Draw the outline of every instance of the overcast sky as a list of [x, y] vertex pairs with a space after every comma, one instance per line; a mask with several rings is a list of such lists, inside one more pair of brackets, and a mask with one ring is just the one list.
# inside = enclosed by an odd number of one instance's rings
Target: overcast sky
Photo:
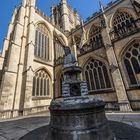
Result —
[[[3, 40], [6, 35], [8, 27], [8, 23], [10, 22], [12, 13], [15, 6], [18, 6], [21, 2], [23, 0], [2, 0], [0, 6], [0, 49], [2, 48]], [[69, 5], [70, 5], [74, 8], [76, 8], [81, 18], [85, 19], [93, 13], [99, 10], [99, 0], [68, 0]], [[44, 12], [45, 14], [50, 15], [50, 9], [51, 1], [53, 0], [37, 0], [37, 2], [36, 6]], [[101, 0], [105, 5], [112, 0]], [[57, 4], [58, 4], [60, 0], [54, 0], [54, 3]]]

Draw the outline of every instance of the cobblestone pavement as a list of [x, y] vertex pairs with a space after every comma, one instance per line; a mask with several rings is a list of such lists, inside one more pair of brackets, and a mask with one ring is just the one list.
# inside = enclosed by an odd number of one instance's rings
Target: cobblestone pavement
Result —
[[[41, 127], [42, 129], [39, 130], [40, 133], [46, 133], [44, 132], [48, 129], [45, 126], [49, 124], [49, 115], [48, 113], [44, 113], [42, 114], [33, 116], [23, 117], [19, 119], [14, 119], [6, 121], [0, 121], [0, 140], [19, 140], [19, 138], [20, 138], [36, 129]], [[140, 130], [140, 113], [126, 113], [128, 114], [120, 113], [107, 113], [107, 117], [109, 120], [121, 122], [121, 123], [116, 124], [115, 122], [111, 123], [113, 128], [114, 126], [114, 125], [119, 128], [125, 129], [126, 127], [126, 126], [130, 125], [131, 127], [127, 132], [123, 131], [124, 134], [128, 135], [127, 133], [129, 132], [129, 139], [132, 135], [132, 138], [129, 140], [135, 140], [133, 136], [134, 135], [138, 135], [138, 132], [136, 128], [139, 128]], [[117, 132], [118, 135], [121, 136], [122, 131], [121, 129], [118, 129]], [[124, 125], [122, 128], [121, 124], [122, 123], [125, 123], [129, 125]], [[120, 139], [121, 140], [123, 140], [123, 135]], [[135, 130], [132, 130], [132, 128], [135, 128]], [[124, 139], [125, 140], [127, 140], [127, 138]], [[37, 140], [40, 140], [38, 138]], [[34, 139], [33, 140], [35, 140], [37, 139]], [[30, 140], [32, 139], [29, 139]]]

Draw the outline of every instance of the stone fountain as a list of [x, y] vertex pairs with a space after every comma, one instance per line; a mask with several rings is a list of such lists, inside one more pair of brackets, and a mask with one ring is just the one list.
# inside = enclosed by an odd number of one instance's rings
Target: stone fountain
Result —
[[79, 67], [74, 55], [70, 51], [69, 47], [64, 47], [65, 53], [65, 55], [63, 69], [64, 82], [62, 84], [62, 98], [57, 99], [52, 101], [50, 107], [51, 119], [49, 127], [49, 129], [46, 140], [113, 140], [114, 136], [111, 130], [110, 129], [108, 121], [105, 115], [105, 103], [100, 99], [93, 96], [89, 96], [88, 93], [87, 84], [86, 82], [81, 80], [80, 75], [82, 71], [82, 67]]

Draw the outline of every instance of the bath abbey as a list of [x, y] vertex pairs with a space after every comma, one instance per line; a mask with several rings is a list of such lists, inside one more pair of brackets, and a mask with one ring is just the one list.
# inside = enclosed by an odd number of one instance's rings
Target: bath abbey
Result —
[[77, 11], [70, 6], [66, 0], [60, 0], [60, 3], [56, 6], [53, 2], [50, 10], [51, 16], [45, 15], [41, 10], [36, 9], [36, 0], [21, 0], [20, 6], [16, 7], [13, 12], [6, 37], [4, 39], [2, 51], [0, 55], [0, 118], [8, 118], [28, 115], [48, 110], [51, 101], [58, 98], [61, 98], [63, 78], [63, 73], [62, 71], [64, 59], [64, 50], [65, 46], [69, 46], [75, 57], [78, 64], [82, 69], [81, 79], [87, 81], [88, 90], [88, 94], [96, 97], [100, 97], [106, 104], [105, 110], [110, 111], [121, 111], [125, 112], [140, 111], [140, 0], [118, 0], [112, 1], [106, 6], [99, 2], [101, 8], [95, 13], [94, 13], [84, 21], [82, 21]]

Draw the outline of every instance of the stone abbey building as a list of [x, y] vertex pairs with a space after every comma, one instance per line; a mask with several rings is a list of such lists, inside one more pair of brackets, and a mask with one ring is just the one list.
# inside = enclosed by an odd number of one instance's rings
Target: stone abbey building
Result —
[[[7, 118], [31, 114], [47, 110], [52, 99], [61, 97], [61, 84], [63, 80], [62, 75], [62, 68], [64, 53], [63, 46], [70, 46], [71, 51], [75, 54], [79, 64], [83, 69], [83, 76], [81, 75], [82, 79], [88, 82], [89, 95], [100, 96], [106, 103], [106, 110], [135, 111], [140, 109], [140, 0], [118, 0], [111, 2], [104, 8], [101, 3], [101, 9], [86, 20], [87, 21], [81, 22], [77, 11], [72, 9], [68, 4], [66, 0], [61, 0], [59, 5], [56, 6], [52, 3], [51, 10], [51, 16], [48, 17], [35, 7], [36, 0], [22, 0], [21, 5], [14, 10], [11, 21], [9, 24], [7, 36], [5, 37], [2, 52], [0, 56], [0, 118]], [[90, 5], [94, 6], [94, 2]]]

